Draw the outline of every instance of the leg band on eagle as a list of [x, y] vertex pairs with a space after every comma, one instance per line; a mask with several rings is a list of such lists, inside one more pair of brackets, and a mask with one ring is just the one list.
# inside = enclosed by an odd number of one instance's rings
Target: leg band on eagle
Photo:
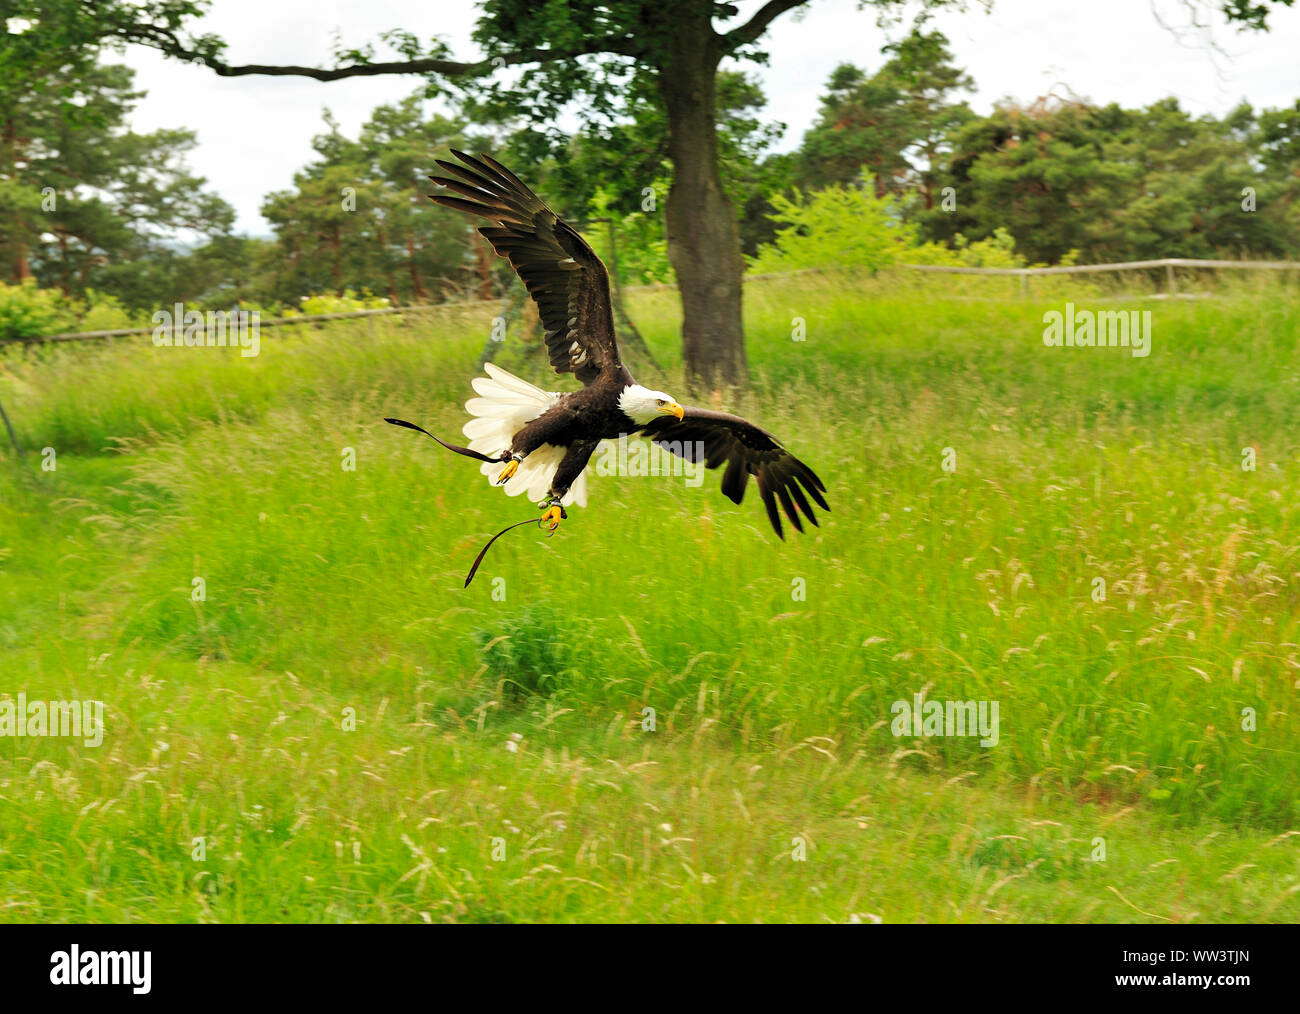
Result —
[[567, 513], [562, 505], [560, 497], [552, 496], [538, 506], [544, 511], [540, 520], [542, 526], [547, 528], [549, 532], [554, 533], [558, 528], [561, 520], [567, 520]]

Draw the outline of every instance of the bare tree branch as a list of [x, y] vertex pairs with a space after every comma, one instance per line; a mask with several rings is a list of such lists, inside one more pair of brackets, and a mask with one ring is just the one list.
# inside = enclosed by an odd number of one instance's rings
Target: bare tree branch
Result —
[[479, 75], [507, 66], [571, 60], [581, 56], [606, 53], [635, 57], [640, 55], [641, 47], [633, 38], [605, 37], [590, 40], [570, 49], [535, 48], [494, 56], [470, 63], [438, 58], [429, 58], [350, 65], [331, 69], [293, 65], [230, 65], [211, 54], [196, 51], [188, 47], [170, 30], [158, 26], [136, 25], [116, 33], [125, 41], [147, 45], [177, 59], [200, 62], [223, 78], [253, 75], [309, 77], [319, 81], [333, 81], [347, 78], [396, 74], [439, 74], [449, 76]]
[[755, 42], [764, 34], [772, 22], [782, 14], [796, 7], [804, 5], [809, 0], [770, 0], [755, 13], [748, 22], [726, 33], [723, 37], [724, 42], [729, 50]]

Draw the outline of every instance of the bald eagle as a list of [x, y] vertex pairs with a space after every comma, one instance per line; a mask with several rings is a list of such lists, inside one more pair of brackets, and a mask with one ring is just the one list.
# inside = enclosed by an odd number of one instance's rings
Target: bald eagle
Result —
[[[619, 359], [607, 271], [590, 246], [511, 171], [487, 155], [475, 157], [453, 150], [458, 163], [436, 160], [443, 173], [429, 178], [450, 192], [429, 195], [433, 202], [495, 223], [478, 229], [498, 254], [508, 259], [537, 305], [551, 365], [558, 374], [572, 373], [585, 387], [569, 393], [547, 392], [488, 362], [485, 376], [472, 379], [476, 395], [464, 405], [473, 418], [462, 428], [470, 446], [458, 447], [434, 438], [445, 447], [482, 461], [481, 471], [511, 495], [526, 493], [544, 510], [540, 522], [553, 533], [571, 505], [586, 506], [585, 468], [601, 441], [640, 434], [678, 456], [689, 457], [699, 448], [708, 469], [726, 465], [721, 492], [740, 505], [751, 474], [754, 478], [775, 534], [784, 539], [779, 503], [790, 523], [802, 533], [801, 512], [814, 525], [819, 525], [808, 498], [828, 512], [822, 480], [767, 431], [738, 416], [679, 404], [671, 395], [639, 385]], [[391, 423], [433, 434], [399, 419], [387, 419]]]

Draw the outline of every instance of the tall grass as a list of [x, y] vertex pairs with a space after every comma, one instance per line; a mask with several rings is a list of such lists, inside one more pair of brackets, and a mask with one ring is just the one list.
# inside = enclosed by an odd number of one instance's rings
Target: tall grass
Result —
[[[1297, 347], [1300, 299], [1280, 286], [1154, 306], [1153, 354], [1042, 346], [1043, 310], [1098, 298], [1095, 289], [1062, 287], [1027, 301], [954, 294], [945, 282], [803, 276], [752, 283], [745, 296], [752, 385], [720, 397], [778, 434], [826, 480], [833, 513], [807, 535], [775, 539], [753, 494], [741, 506], [672, 478], [601, 477], [553, 539], [524, 528], [498, 542], [470, 590], [461, 589], [467, 565], [489, 534], [537, 510], [490, 488], [471, 464], [381, 420], [396, 413], [452, 437], [494, 306], [409, 323], [345, 324], [264, 334], [261, 357], [130, 344], [7, 352], [0, 362], [0, 395], [27, 446], [55, 448], [58, 470], [41, 471], [39, 454], [0, 459], [0, 665], [14, 694], [105, 699], [110, 733], [98, 751], [57, 739], [0, 739], [0, 878], [19, 918], [849, 919], [1294, 918], [1297, 778]], [[890, 705], [922, 691], [932, 700], [998, 700], [1001, 739], [893, 737]], [[630, 309], [664, 371], [636, 368], [643, 381], [681, 392], [673, 294], [641, 289]], [[529, 379], [558, 387], [537, 348], [512, 335], [498, 361]], [[1193, 883], [1174, 901], [1170, 880], [1149, 867], [1174, 854]], [[794, 837], [816, 845], [807, 869], [789, 859]], [[916, 898], [884, 884], [884, 869], [919, 885]], [[216, 841], [210, 862], [190, 859], [198, 836]], [[1106, 865], [1091, 857], [1097, 836], [1113, 845]]]

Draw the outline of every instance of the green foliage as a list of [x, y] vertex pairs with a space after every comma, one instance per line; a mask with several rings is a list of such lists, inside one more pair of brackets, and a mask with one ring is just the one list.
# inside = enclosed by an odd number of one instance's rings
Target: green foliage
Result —
[[417, 95], [392, 105], [378, 106], [355, 138], [344, 136], [328, 112], [325, 118], [326, 131], [312, 141], [319, 157], [295, 175], [293, 188], [268, 194], [261, 209], [276, 231], [276, 256], [259, 282], [267, 296], [292, 305], [305, 292], [333, 291], [341, 296], [348, 287], [382, 292], [391, 303], [430, 303], [441, 297], [463, 298], [467, 294], [490, 296], [495, 267], [464, 216], [431, 204], [425, 196], [433, 186], [428, 180], [435, 158], [450, 158], [449, 148], [490, 149], [487, 139], [469, 134], [463, 121], [425, 113], [425, 101]]
[[903, 221], [899, 203], [892, 197], [878, 198], [865, 188], [834, 184], [806, 196], [796, 190], [793, 200], [778, 194], [772, 197], [775, 221], [784, 224], [771, 244], [763, 246], [749, 262], [751, 270], [762, 273], [826, 267], [879, 269], [899, 262], [914, 239], [914, 229]]
[[929, 197], [938, 161], [950, 152], [953, 130], [975, 116], [964, 103], [952, 102], [953, 94], [974, 89], [971, 77], [954, 66], [945, 35], [916, 27], [904, 38], [881, 49], [889, 58], [873, 76], [850, 64], [841, 65], [832, 72], [817, 123], [807, 133], [797, 158], [797, 180], [813, 186], [853, 182], [865, 168], [877, 195], [904, 193], [914, 189]]
[[[619, 202], [616, 196], [607, 188], [600, 188], [592, 198], [590, 226], [585, 230], [588, 241], [610, 270], [616, 270], [622, 284], [643, 284], [668, 283], [672, 281], [672, 270], [668, 258], [663, 216], [657, 210], [667, 192], [667, 181], [658, 180], [651, 187], [655, 209], [647, 212], [637, 211], [619, 215], [615, 209]], [[614, 217], [616, 252], [610, 247], [608, 226], [596, 219]]]
[[555, 612], [544, 607], [527, 607], [472, 634], [475, 642], [480, 645], [484, 663], [489, 671], [502, 685], [506, 694], [515, 701], [528, 696], [552, 696], [570, 680], [581, 678], [581, 668], [576, 662], [579, 632], [573, 624], [564, 623]]
[[[185, 170], [181, 158], [194, 139], [182, 130], [135, 136], [122, 128], [137, 98], [127, 69], [97, 63], [96, 32], [122, 39], [141, 35], [128, 4], [61, 5], [68, 22], [39, 21], [0, 40], [0, 49], [25, 54], [31, 65], [11, 81], [18, 143], [0, 153], [24, 171], [0, 171], [0, 199], [13, 213], [0, 228], [0, 257], [21, 276], [25, 264], [45, 287], [111, 292], [128, 314], [178, 300], [203, 307], [300, 305], [304, 295], [365, 289], [395, 304], [502, 297], [513, 279], [461, 216], [424, 201], [431, 159], [456, 146], [499, 151], [565, 215], [576, 221], [610, 216], [616, 222], [619, 278], [630, 285], [671, 280], [662, 210], [673, 178], [663, 91], [669, 50], [649, 49], [638, 59], [585, 57], [576, 64], [535, 66], [511, 82], [466, 81], [453, 116], [429, 115], [425, 100], [441, 83], [377, 110], [355, 136], [345, 136], [328, 112], [312, 160], [286, 190], [267, 195], [263, 209], [277, 233], [273, 242], [225, 234], [230, 213]], [[729, 67], [713, 77], [720, 174], [739, 219], [742, 249], [757, 270], [837, 266], [878, 268], [901, 259], [930, 264], [1005, 266], [1166, 257], [1300, 257], [1300, 175], [1296, 172], [1300, 108], [1256, 111], [1244, 104], [1222, 119], [1188, 116], [1172, 98], [1135, 111], [1051, 96], [977, 117], [958, 98], [973, 82], [953, 61], [947, 39], [921, 21], [883, 51], [874, 71], [845, 64], [831, 72], [821, 110], [797, 153], [770, 153], [782, 125], [763, 120], [766, 100], [753, 77]], [[507, 49], [538, 32], [579, 47], [590, 28], [576, 12], [500, 2], [486, 5], [478, 34]], [[174, 30], [176, 45], [152, 40], [172, 56], [184, 48], [219, 61], [220, 40], [185, 37], [182, 26], [205, 5], [162, 2], [147, 5], [150, 16]], [[526, 114], [583, 102], [583, 127], [571, 137]], [[197, 228], [208, 237], [191, 251], [171, 250], [145, 234], [164, 225]], [[856, 188], [860, 178], [877, 197], [896, 195], [898, 205], [874, 207], [843, 189], [816, 194], [826, 184]], [[382, 43], [408, 59], [423, 52], [420, 41], [401, 31], [386, 33]], [[377, 58], [374, 46], [339, 47], [339, 59], [364, 63]], [[602, 224], [584, 228], [602, 258], [615, 260]], [[682, 17], [730, 21], [723, 11], [688, 2]], [[37, 55], [56, 38], [76, 57], [60, 63]], [[630, 7], [603, 14], [611, 25], [641, 16]], [[743, 57], [759, 55], [730, 35], [724, 44]], [[863, 228], [862, 236], [843, 229], [839, 211]], [[478, 121], [493, 132], [474, 135], [467, 124]], [[643, 207], [647, 187], [656, 193], [654, 208]], [[1243, 10], [1225, 14], [1253, 25]], [[1257, 213], [1242, 207], [1247, 191]]]
[[[347, 312], [388, 308], [391, 304], [388, 299], [364, 292], [359, 295], [347, 288], [341, 295], [325, 294], [313, 294], [302, 298], [298, 312], [307, 315]], [[286, 315], [293, 316], [294, 310], [286, 311]]]
[[[536, 165], [556, 209], [582, 218], [582, 208], [616, 216], [620, 223], [619, 245], [630, 248], [626, 281], [669, 281], [663, 218], [665, 201], [674, 175], [668, 155], [668, 122], [653, 75], [644, 73], [633, 76], [624, 88], [610, 98], [607, 115], [589, 117], [573, 137], [527, 124], [511, 133], [506, 146], [512, 165]], [[717, 73], [715, 99], [721, 175], [729, 197], [741, 215], [743, 248], [752, 253], [758, 241], [772, 238], [765, 215], [767, 195], [779, 191], [785, 183], [784, 160], [767, 157], [783, 126], [760, 119], [767, 101], [756, 79], [738, 71], [722, 70]], [[655, 207], [646, 209], [646, 188], [655, 190]], [[593, 229], [589, 241], [601, 252], [599, 231]]]
[[[157, 305], [165, 267], [175, 256], [158, 237], [179, 228], [210, 236], [227, 232], [233, 219], [233, 210], [184, 167], [184, 155], [196, 143], [192, 130], [161, 130], [142, 135], [126, 129], [127, 120], [141, 93], [132, 90], [133, 71], [120, 65], [89, 66], [72, 60], [45, 66], [41, 76], [6, 105], [0, 131], [0, 200], [13, 212], [0, 221], [0, 258], [16, 282], [30, 277], [78, 296], [93, 288], [107, 289], [133, 310]], [[46, 33], [45, 22], [18, 37]]]
[[928, 239], [951, 242], [958, 233], [977, 240], [991, 236], [1001, 227], [1014, 235], [1018, 249], [1031, 261], [1057, 264], [1071, 250], [1086, 264], [1172, 257], [1300, 257], [1300, 183], [1288, 167], [1286, 118], [1270, 111], [1257, 115], [1245, 105], [1223, 119], [1190, 116], [1171, 98], [1139, 110], [1046, 99], [1026, 107], [1000, 106], [989, 116], [967, 122], [952, 134], [952, 154], [936, 173], [935, 188], [948, 188], [954, 208], [931, 202], [913, 206], [912, 216]]
[[[291, 190], [267, 196], [266, 211], [278, 234], [274, 244], [226, 235], [231, 213], [179, 161], [193, 137], [176, 129], [139, 137], [120, 130], [135, 99], [126, 68], [99, 65], [101, 54], [134, 43], [227, 72], [224, 41], [190, 28], [210, 7], [204, 0], [108, 0], [102, 2], [12, 0], [13, 30], [0, 34], [0, 91], [10, 122], [0, 156], [0, 201], [12, 214], [0, 227], [0, 254], [20, 281], [30, 274], [74, 293], [89, 285], [113, 292], [131, 311], [175, 299], [208, 304], [297, 302], [302, 293], [365, 287], [397, 302], [501, 294], [503, 269], [443, 213], [429, 213], [418, 197], [429, 154], [464, 139], [466, 121], [496, 126], [522, 169], [553, 168], [564, 211], [575, 216], [601, 193], [610, 210], [629, 217], [644, 186], [666, 180], [669, 97], [709, 84], [715, 96], [719, 174], [739, 217], [742, 252], [752, 258], [773, 242], [773, 196], [789, 187], [851, 182], [865, 166], [876, 194], [908, 195], [904, 213], [928, 241], [953, 245], [961, 235], [977, 243], [1007, 229], [1027, 260], [1057, 264], [1073, 250], [1083, 259], [1257, 254], [1294, 256], [1300, 248], [1300, 203], [1294, 166], [1295, 111], [1238, 111], [1223, 121], [1191, 120], [1170, 100], [1137, 112], [1044, 100], [977, 118], [955, 97], [972, 86], [941, 33], [927, 30], [929, 14], [949, 0], [926, 0], [911, 32], [884, 47], [879, 68], [836, 67], [818, 120], [795, 155], [769, 154], [782, 126], [759, 119], [765, 99], [755, 82], [723, 61], [761, 60], [776, 4], [747, 13], [705, 0], [660, 4], [571, 5], [502, 0], [484, 2], [473, 39], [494, 58], [425, 82], [418, 96], [380, 110], [356, 139], [342, 138], [335, 125], [317, 142], [321, 161], [304, 169]], [[340, 70], [374, 69], [382, 47], [401, 62], [451, 56], [446, 43], [399, 28], [381, 32], [376, 42], [337, 43], [333, 53]], [[660, 279], [664, 269], [658, 223], [626, 218], [629, 278]], [[1270, 0], [1233, 0], [1218, 5], [1226, 21], [1245, 28], [1266, 29]], [[199, 249], [181, 255], [150, 241], [146, 226], [196, 229], [208, 238]], [[425, 120], [421, 100], [454, 94], [463, 118]], [[1245, 216], [1233, 205], [1250, 186], [1269, 213]], [[568, 138], [553, 126], [562, 112], [577, 109], [585, 126]], [[901, 20], [902, 0], [870, 0], [881, 18]], [[956, 214], [937, 205], [944, 184], [961, 192]], [[30, 180], [53, 188], [59, 207], [45, 208]], [[353, 211], [340, 206], [344, 191], [360, 201]], [[507, 79], [494, 73], [502, 63], [516, 69]], [[687, 40], [708, 37], [711, 47], [690, 47]], [[697, 145], [673, 156], [700, 158]]]
[[146, 320], [142, 315], [129, 313], [116, 297], [90, 289], [85, 292], [85, 299], [71, 302], [77, 317], [76, 329], [80, 331], [122, 330], [145, 326]]
[[56, 333], [71, 322], [72, 318], [66, 306], [56, 292], [37, 288], [33, 282], [20, 285], [7, 285], [0, 282], [0, 339], [27, 338]]
[[1016, 268], [1029, 266], [1016, 251], [1014, 237], [1005, 229], [1000, 228], [990, 237], [972, 242], [960, 233], [955, 237], [951, 247], [931, 242], [924, 243], [906, 252], [906, 262], [912, 264], [996, 268]]
[[29, 338], [65, 332], [125, 329], [141, 325], [126, 312], [115, 298], [90, 290], [82, 300], [65, 297], [59, 290], [38, 288], [32, 280], [20, 285], [0, 284], [0, 340]]

